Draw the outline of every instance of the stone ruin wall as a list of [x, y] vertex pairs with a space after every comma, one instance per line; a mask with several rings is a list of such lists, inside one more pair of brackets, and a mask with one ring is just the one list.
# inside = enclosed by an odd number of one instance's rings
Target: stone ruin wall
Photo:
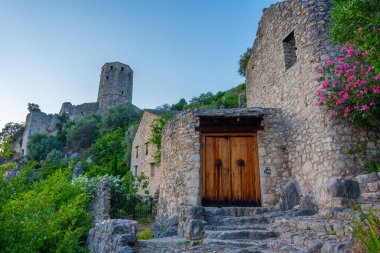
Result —
[[98, 109], [98, 104], [97, 102], [89, 103], [85, 103], [78, 105], [73, 105], [69, 102], [65, 102], [64, 104], [63, 102], [61, 109], [59, 113], [59, 115], [61, 115], [65, 112], [70, 120], [74, 120], [80, 117], [90, 113], [97, 113]]
[[[130, 168], [134, 175], [139, 175], [143, 173], [149, 180], [149, 185], [148, 189], [151, 196], [154, 196], [157, 191], [159, 190], [161, 178], [161, 168], [155, 164], [155, 160], [154, 156], [156, 152], [156, 148], [150, 141], [152, 136], [151, 127], [153, 120], [160, 117], [156, 115], [146, 111], [144, 111], [142, 118], [132, 144], [131, 160], [131, 164]], [[153, 165], [154, 174], [152, 177], [151, 173], [151, 168]], [[146, 143], [148, 143], [148, 154], [146, 154]], [[135, 156], [138, 151], [138, 157]]]
[[24, 156], [27, 152], [27, 146], [29, 138], [33, 135], [37, 133], [53, 134], [53, 135], [57, 134], [58, 128], [57, 130], [57, 125], [60, 121], [59, 115], [55, 114], [54, 115], [36, 111], [31, 111], [27, 116], [25, 124], [25, 128], [22, 139], [22, 143], [20, 153]]
[[199, 125], [199, 118], [196, 117], [193, 110], [188, 110], [174, 117], [168, 122], [164, 128], [162, 136], [162, 154], [161, 158], [162, 180], [160, 187], [160, 192], [158, 210], [158, 215], [159, 219], [164, 218], [170, 218], [178, 215], [181, 207], [190, 205], [191, 206], [201, 205], [201, 178], [200, 171], [201, 167], [200, 154], [200, 132], [195, 131], [195, 127]]
[[[252, 56], [247, 69], [247, 99], [248, 107], [261, 107], [280, 108], [285, 129], [286, 150], [288, 157], [286, 165], [299, 186], [303, 197], [310, 195], [320, 207], [325, 207], [335, 204], [339, 205], [340, 199], [332, 199], [327, 190], [328, 181], [334, 177], [343, 177], [350, 178], [362, 168], [365, 160], [371, 151], [380, 147], [379, 131], [373, 132], [355, 130], [343, 125], [337, 125], [326, 112], [314, 106], [315, 99], [314, 95], [319, 84], [315, 80], [315, 74], [314, 69], [328, 59], [334, 58], [339, 49], [330, 43], [326, 32], [329, 19], [330, 2], [326, 1], [305, 1], [289, 0], [273, 5], [265, 11], [259, 25], [257, 37], [253, 46]], [[286, 70], [285, 65], [283, 39], [293, 31], [295, 36], [297, 61], [293, 66]], [[367, 147], [371, 150], [367, 155], [348, 155], [348, 151], [362, 141], [368, 141]], [[266, 159], [276, 159], [276, 155], [271, 152], [265, 154]]]

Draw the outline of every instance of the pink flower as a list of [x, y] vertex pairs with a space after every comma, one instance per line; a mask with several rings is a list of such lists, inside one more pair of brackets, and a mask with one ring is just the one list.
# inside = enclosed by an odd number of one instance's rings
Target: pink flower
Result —
[[344, 99], [346, 99], [344, 100], [348, 99], [348, 93], [344, 93], [343, 98]]
[[345, 52], [346, 51], [346, 47], [345, 46], [341, 48], [341, 52]]
[[320, 97], [321, 93], [320, 94], [320, 90], [317, 90], [316, 94], [315, 95], [316, 97]]
[[369, 108], [367, 105], [363, 105], [361, 108], [362, 111], [369, 109]]
[[375, 104], [372, 100], [370, 103], [370, 106], [374, 106]]
[[321, 98], [321, 102], [326, 102], [326, 97], [324, 96], [322, 97]]
[[336, 86], [337, 84], [337, 82], [335, 81], [331, 83], [333, 84], [331, 85]]
[[358, 106], [354, 106], [354, 109], [358, 109], [360, 107]]
[[351, 47], [347, 52], [346, 58], [350, 58], [352, 54], [354, 51]]
[[345, 113], [349, 113], [350, 112], [350, 108], [349, 107], [345, 107], [344, 111]]
[[362, 31], [362, 27], [359, 27], [358, 30], [359, 33], [363, 32]]
[[322, 73], [323, 69], [320, 67], [316, 67], [315, 69], [317, 73]]
[[339, 62], [343, 62], [344, 60], [344, 58], [338, 58], [337, 61]]
[[370, 51], [369, 50], [365, 50], [363, 54], [366, 55], [368, 55]]
[[345, 102], [345, 100], [343, 99], [339, 99], [336, 103], [336, 105], [339, 105]]
[[349, 82], [355, 79], [355, 76], [353, 75], [351, 76], [346, 80]]
[[334, 64], [334, 61], [332, 60], [327, 60], [325, 64], [326, 66], [327, 67], [328, 67]]
[[327, 85], [328, 87], [328, 82], [326, 81], [322, 83], [321, 87], [322, 89], [326, 89]]
[[378, 76], [373, 76], [372, 79], [376, 80], [380, 80], [380, 75], [376, 75]]
[[343, 117], [345, 117], [345, 118], [349, 116], [348, 113], [344, 113]]

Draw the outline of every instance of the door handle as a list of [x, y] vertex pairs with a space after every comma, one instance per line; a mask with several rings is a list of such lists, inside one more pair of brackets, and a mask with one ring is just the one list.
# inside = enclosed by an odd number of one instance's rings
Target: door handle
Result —
[[237, 164], [241, 170], [244, 166], [245, 164], [245, 161], [242, 159], [238, 159], [240, 160], [237, 160]]
[[221, 169], [222, 167], [222, 161], [220, 159], [216, 159], [218, 160], [215, 160], [215, 165], [216, 169]]

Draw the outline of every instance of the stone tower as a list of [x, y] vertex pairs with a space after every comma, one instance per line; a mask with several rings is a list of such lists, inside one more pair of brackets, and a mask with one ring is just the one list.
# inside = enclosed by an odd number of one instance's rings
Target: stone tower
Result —
[[133, 77], [133, 72], [131, 68], [127, 65], [119, 62], [113, 62], [111, 63], [105, 63], [102, 68], [100, 78], [99, 88], [98, 95], [98, 99], [99, 111], [105, 111], [110, 108], [120, 104], [132, 103]]

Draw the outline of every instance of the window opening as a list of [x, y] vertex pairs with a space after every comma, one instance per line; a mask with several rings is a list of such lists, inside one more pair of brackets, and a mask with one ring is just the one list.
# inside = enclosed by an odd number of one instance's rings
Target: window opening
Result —
[[295, 38], [294, 33], [294, 31], [293, 31], [283, 40], [284, 54], [285, 64], [285, 68], [286, 70], [293, 66], [297, 61], [297, 57], [296, 50], [297, 50]]
[[145, 144], [145, 155], [148, 155], [149, 152], [148, 151], [149, 142], [148, 142], [146, 143]]
[[154, 177], [155, 175], [155, 164], [153, 163], [149, 164], [151, 165], [150, 174], [151, 177]]
[[138, 152], [139, 146], [134, 147], [136, 148], [136, 158], [138, 158]]

